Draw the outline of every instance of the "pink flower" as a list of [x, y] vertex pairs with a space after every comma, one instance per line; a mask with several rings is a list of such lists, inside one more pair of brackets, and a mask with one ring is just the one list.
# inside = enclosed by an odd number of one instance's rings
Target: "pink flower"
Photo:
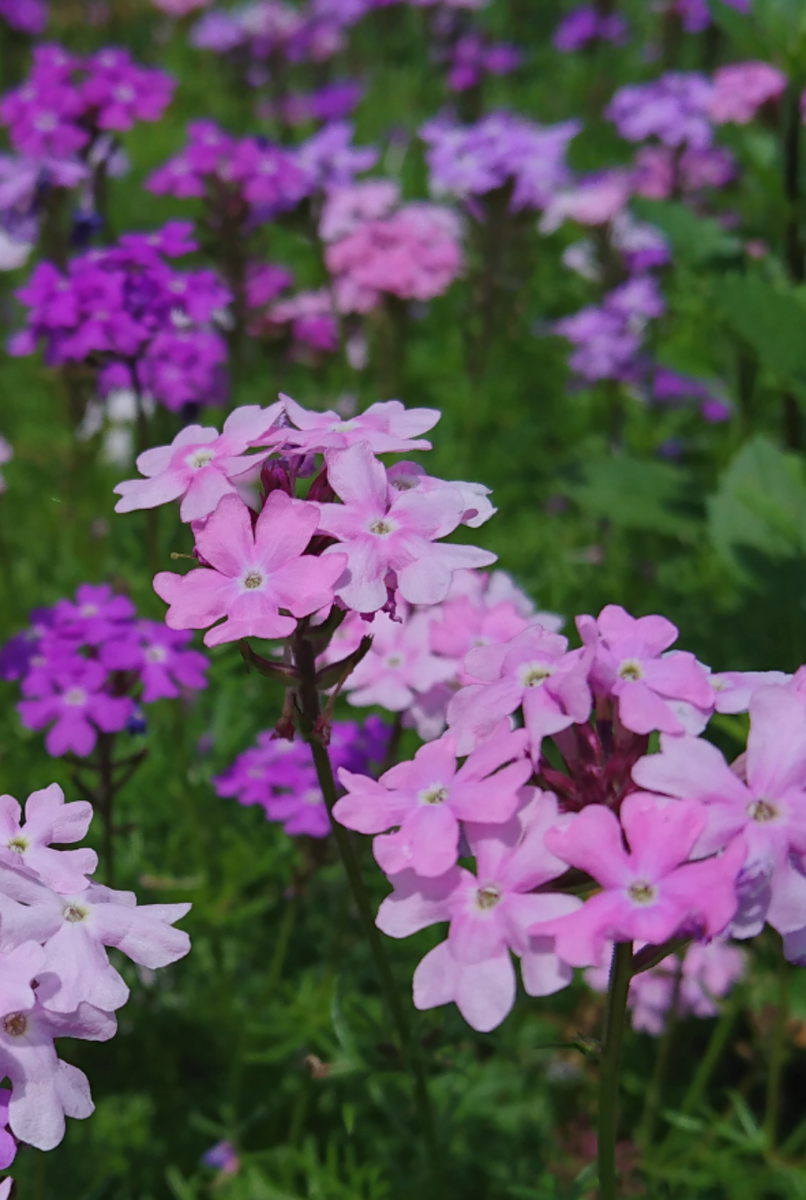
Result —
[[338, 661], [355, 649], [364, 635], [369, 632], [373, 639], [371, 649], [349, 676], [344, 686], [349, 704], [356, 706], [379, 705], [391, 712], [404, 712], [410, 708], [418, 694], [425, 693], [437, 684], [446, 682], [453, 674], [452, 664], [432, 653], [429, 644], [430, 619], [424, 612], [405, 616], [405, 604], [398, 607], [398, 618], [403, 610], [404, 620], [392, 619], [385, 613], [377, 612], [370, 626], [356, 614], [350, 614], [339, 629], [341, 636], [324, 660]]
[[522, 706], [525, 726], [529, 735], [532, 760], [536, 765], [540, 757], [542, 739], [587, 719], [590, 713], [591, 699], [587, 678], [591, 655], [583, 649], [567, 652], [567, 639], [540, 626], [531, 626], [505, 644], [476, 647], [465, 657], [465, 670], [471, 677], [485, 681], [462, 688], [452, 699], [448, 709], [448, 725], [457, 738], [459, 753], [467, 753], [481, 739], [487, 737], [498, 722]]
[[366, 442], [375, 454], [390, 452], [398, 453], [431, 449], [431, 443], [418, 437], [431, 429], [440, 418], [440, 412], [432, 408], [408, 409], [398, 400], [375, 403], [363, 412], [346, 420], [334, 412], [314, 412], [306, 410], [289, 397], [280, 393], [280, 400], [294, 428], [284, 430], [286, 441], [302, 452], [323, 452], [328, 449], [347, 448], [359, 442]]
[[14, 1180], [10, 1177], [6, 1177], [0, 1184], [0, 1200], [7, 1200], [10, 1196]]
[[574, 966], [599, 965], [607, 941], [642, 941], [658, 946], [680, 931], [714, 937], [725, 930], [738, 905], [735, 882], [747, 849], [741, 839], [734, 840], [720, 857], [698, 862], [687, 862], [707, 822], [703, 806], [691, 800], [664, 803], [657, 798], [635, 793], [624, 800], [621, 809], [621, 822], [611, 810], [593, 804], [546, 833], [546, 847], [567, 863], [588, 873], [603, 889], [587, 900], [579, 911], [551, 925], [560, 958]]
[[546, 234], [553, 232], [567, 219], [588, 226], [607, 225], [624, 209], [630, 196], [631, 188], [629, 176], [624, 171], [612, 170], [601, 175], [581, 180], [573, 190], [559, 191], [549, 200], [539, 224], [540, 232]]
[[745, 62], [731, 64], [718, 68], [713, 77], [713, 86], [708, 107], [710, 118], [717, 125], [729, 122], [747, 124], [762, 105], [779, 97], [787, 86], [787, 76], [766, 62]]
[[436, 922], [450, 921], [448, 939], [429, 952], [416, 968], [413, 982], [415, 1007], [425, 1009], [454, 1001], [471, 1028], [486, 1032], [501, 1024], [514, 1003], [516, 983], [510, 950], [520, 958], [523, 983], [528, 995], [549, 995], [570, 983], [571, 971], [556, 955], [552, 936], [540, 931], [541, 924], [575, 912], [581, 902], [575, 897], [552, 893], [532, 894], [535, 888], [563, 873], [563, 864], [544, 847], [545, 832], [557, 818], [556, 800], [549, 793], [534, 792], [531, 802], [502, 830], [491, 831], [479, 826], [469, 829], [469, 841], [476, 858], [476, 875], [457, 866], [436, 879], [424, 879], [407, 870], [393, 878], [394, 892], [380, 905], [377, 926], [391, 937], [405, 937]]
[[786, 683], [792, 677], [780, 671], [767, 671], [763, 672], [724, 672], [708, 675], [709, 683], [714, 692], [714, 711], [727, 714], [735, 714], [747, 711], [752, 697], [757, 689], [761, 687]]
[[65, 1116], [86, 1119], [94, 1110], [86, 1077], [78, 1068], [57, 1059], [53, 1038], [66, 1036], [104, 1042], [114, 1035], [116, 1027], [115, 1017], [83, 1003], [76, 1012], [68, 1014], [49, 1013], [38, 1002], [33, 1010], [8, 1014], [0, 1022], [0, 1070], [11, 1080], [12, 1092], [9, 1104], [9, 1121], [12, 1132], [20, 1140], [41, 1150], [53, 1149], [64, 1138]]
[[448, 487], [458, 491], [463, 495], [465, 509], [461, 523], [473, 528], [478, 528], [493, 516], [497, 511], [489, 500], [490, 489], [480, 484], [457, 481], [448, 482], [427, 475], [424, 469], [418, 464], [410, 462], [396, 462], [387, 471], [387, 478], [391, 487], [400, 492], [410, 491], [416, 488], [423, 496]]
[[391, 495], [384, 466], [375, 458], [368, 442], [364, 441], [345, 449], [325, 451], [328, 481], [344, 504], [320, 504], [320, 530], [336, 538], [340, 544], [326, 548], [323, 558], [342, 551], [347, 555], [346, 569], [334, 591], [348, 607], [366, 614], [382, 609], [387, 600], [387, 576], [393, 571], [402, 597], [413, 604], [436, 604], [446, 597], [454, 569], [485, 566], [495, 561], [496, 555], [472, 546], [435, 544], [435, 540], [452, 532], [460, 523], [465, 509], [461, 494], [448, 487], [427, 496], [416, 491]]
[[[226, 620], [205, 634], [204, 643], [209, 646], [250, 637], [271, 639], [289, 636], [297, 626], [295, 621], [333, 603], [333, 584], [343, 571], [348, 558], [342, 553], [324, 557], [304, 556], [304, 552], [317, 529], [318, 514], [316, 505], [294, 500], [278, 489], [270, 494], [253, 531], [249, 508], [236, 496], [225, 496], [207, 522], [196, 533], [196, 546], [206, 566], [196, 568], [184, 576], [162, 571], [154, 579], [155, 592], [170, 605], [165, 621], [171, 629], [205, 628], [222, 618]], [[281, 615], [280, 609], [293, 615]]]
[[326, 196], [323, 206], [319, 230], [320, 237], [327, 243], [347, 237], [368, 220], [373, 220], [386, 216], [395, 206], [399, 199], [399, 187], [391, 181], [382, 179], [371, 179], [354, 183], [349, 186], [335, 189]]
[[638, 734], [646, 734], [654, 730], [676, 734], [701, 732], [713, 707], [714, 696], [705, 670], [690, 653], [679, 651], [663, 654], [676, 639], [678, 631], [670, 621], [660, 616], [647, 616], [635, 619], [618, 605], [607, 605], [596, 620], [589, 616], [577, 617], [577, 627], [584, 644], [596, 653], [591, 675], [591, 685], [598, 695], [611, 695], [618, 700], [619, 719], [626, 728]]
[[745, 849], [741, 881], [742, 905], [733, 928], [734, 936], [747, 937], [759, 933], [765, 919], [782, 934], [794, 932], [806, 924], [806, 877], [796, 857], [806, 854], [806, 716], [801, 701], [785, 687], [761, 687], [750, 700], [750, 728], [742, 778], [730, 768], [717, 748], [703, 739], [661, 737], [661, 753], [643, 758], [633, 769], [633, 780], [648, 791], [697, 801], [703, 805], [707, 820], [697, 842], [697, 853], [706, 855], [727, 844], [739, 832]]
[[30, 940], [24, 942], [8, 953], [0, 954], [0, 1018], [9, 1013], [33, 1009], [36, 999], [31, 982], [44, 970], [46, 958], [45, 952], [37, 942]]
[[136, 509], [151, 508], [182, 497], [180, 516], [184, 522], [200, 520], [212, 513], [224, 495], [238, 495], [237, 484], [260, 464], [270, 451], [247, 457], [244, 452], [257, 442], [272, 440], [272, 429], [283, 408], [279, 402], [264, 410], [255, 405], [238, 408], [225, 420], [222, 435], [212, 428], [193, 425], [183, 428], [170, 445], [147, 450], [138, 457], [136, 465], [145, 479], [123, 481], [113, 490], [122, 497], [115, 506], [115, 512], [129, 512]]
[[92, 807], [87, 801], [76, 801], [65, 804], [62, 788], [55, 784], [30, 794], [25, 805], [25, 822], [21, 823], [21, 807], [11, 795], [0, 796], [0, 860], [13, 865], [21, 864], [44, 883], [58, 890], [80, 891], [87, 887], [86, 875], [91, 874], [97, 866], [97, 855], [92, 849], [58, 850], [52, 848], [51, 843], [69, 843], [78, 841], [85, 836], [92, 818]]
[[376, 860], [383, 871], [393, 875], [408, 868], [425, 877], [441, 876], [455, 864], [459, 855], [460, 821], [500, 824], [512, 817], [518, 805], [518, 792], [531, 775], [531, 763], [522, 756], [527, 741], [524, 731], [511, 732], [504, 721], [489, 740], [468, 756], [462, 766], [457, 768], [455, 739], [448, 734], [419, 748], [413, 761], [399, 763], [377, 780], [340, 769], [337, 776], [348, 793], [334, 806], [334, 816], [340, 823], [359, 832], [381, 834], [393, 826], [399, 826], [399, 831], [375, 839], [373, 849]]

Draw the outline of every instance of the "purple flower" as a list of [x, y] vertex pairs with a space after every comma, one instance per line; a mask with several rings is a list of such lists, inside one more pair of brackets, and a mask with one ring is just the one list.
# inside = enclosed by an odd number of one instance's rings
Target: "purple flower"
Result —
[[89, 755], [96, 744], [98, 730], [108, 733], [122, 730], [133, 710], [132, 698], [111, 696], [105, 689], [107, 673], [100, 663], [78, 659], [69, 665], [57, 664], [50, 675], [49, 687], [40, 689], [40, 698], [19, 701], [17, 710], [24, 725], [37, 730], [51, 724], [45, 739], [46, 749], [51, 756], [61, 756], [69, 751], [81, 757]]
[[615, 124], [620, 135], [628, 141], [637, 142], [653, 137], [668, 147], [686, 147], [698, 150], [710, 148], [713, 137], [712, 123], [709, 115], [713, 86], [706, 76], [695, 72], [668, 72], [649, 83], [625, 86], [617, 91], [605, 111], [605, 116]]
[[[0, 0], [0, 18], [4, 19], [10, 28], [29, 35], [36, 36], [41, 34], [47, 21], [48, 12], [46, 0]], [[1, 1169], [8, 1164], [0, 1164]]]
[[600, 14], [594, 7], [585, 5], [574, 9], [565, 15], [552, 36], [552, 42], [556, 49], [562, 52], [575, 52], [596, 41], [607, 41], [617, 44], [623, 43], [626, 39], [628, 26], [623, 17], [616, 13], [608, 15]]

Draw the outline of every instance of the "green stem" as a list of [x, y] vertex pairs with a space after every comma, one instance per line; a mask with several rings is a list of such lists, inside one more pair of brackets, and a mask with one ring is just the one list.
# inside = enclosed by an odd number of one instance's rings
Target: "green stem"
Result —
[[315, 680], [315, 660], [313, 646], [302, 636], [297, 634], [293, 645], [295, 664], [300, 676], [299, 695], [303, 725], [311, 750], [319, 784], [328, 809], [332, 831], [372, 956], [387, 1010], [396, 1031], [402, 1056], [413, 1077], [416, 1104], [422, 1124], [425, 1144], [431, 1166], [435, 1198], [443, 1200], [444, 1194], [441, 1185], [441, 1162], [434, 1134], [434, 1123], [425, 1071], [419, 1049], [413, 1045], [407, 1018], [381, 935], [375, 923], [372, 904], [361, 874], [360, 865], [351, 833], [334, 819], [332, 811], [338, 797], [328, 751], [313, 731], [321, 713], [320, 700]]
[[789, 1014], [789, 968], [783, 953], [783, 948], [779, 945], [778, 980], [778, 989], [775, 1018], [769, 1060], [763, 1128], [767, 1141], [768, 1151], [773, 1151], [776, 1141], [780, 1101], [780, 1084], [786, 1049], [786, 1025]]
[[619, 1072], [628, 993], [632, 970], [632, 942], [615, 944], [611, 966], [605, 1017], [605, 1023], [600, 1071], [598, 1124], [598, 1159], [600, 1200], [617, 1200], [615, 1151], [617, 1130]]

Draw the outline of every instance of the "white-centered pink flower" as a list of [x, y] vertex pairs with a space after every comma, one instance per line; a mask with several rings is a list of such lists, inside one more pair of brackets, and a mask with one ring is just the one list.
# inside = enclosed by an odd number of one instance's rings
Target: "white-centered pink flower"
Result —
[[328, 548], [322, 558], [343, 551], [347, 556], [346, 570], [335, 587], [336, 594], [349, 608], [362, 613], [374, 613], [386, 605], [389, 585], [395, 582], [405, 600], [414, 604], [437, 604], [447, 596], [453, 571], [460, 568], [488, 566], [497, 556], [474, 546], [435, 543], [452, 532], [461, 522], [466, 507], [461, 493], [449, 487], [425, 496], [417, 490], [399, 493], [389, 487], [384, 467], [376, 458], [366, 440], [343, 450], [328, 450], [325, 454], [329, 483], [343, 503], [320, 503], [320, 531], [337, 539], [338, 544]]
[[97, 854], [89, 848], [57, 850], [50, 843], [69, 843], [78, 841], [86, 835], [92, 818], [92, 806], [86, 801], [76, 801], [65, 804], [62, 788], [55, 783], [46, 788], [32, 793], [25, 804], [25, 822], [21, 820], [22, 815], [19, 803], [9, 795], [0, 796], [0, 860], [13, 865], [19, 864], [31, 871], [44, 883], [58, 890], [80, 891], [88, 886], [87, 876], [97, 867]]
[[271, 639], [289, 636], [295, 630], [297, 620], [333, 603], [333, 583], [343, 572], [348, 559], [343, 553], [318, 557], [303, 554], [317, 530], [318, 514], [316, 505], [292, 499], [280, 490], [271, 492], [253, 530], [250, 511], [238, 496], [225, 496], [203, 527], [196, 530], [196, 548], [207, 566], [200, 566], [183, 576], [170, 572], [159, 573], [154, 580], [155, 592], [170, 605], [165, 622], [172, 629], [205, 628], [225, 617], [224, 623], [208, 630], [203, 641], [210, 646], [249, 637]]
[[276, 442], [283, 432], [274, 426], [284, 410], [280, 401], [265, 410], [256, 405], [236, 408], [226, 420], [221, 435], [215, 428], [192, 425], [181, 430], [170, 445], [145, 450], [136, 461], [137, 469], [147, 478], [120, 482], [113, 491], [121, 497], [114, 510], [121, 513], [153, 507], [181, 498], [180, 517], [185, 522], [200, 520], [212, 513], [223, 496], [238, 494], [238, 483], [243, 484], [269, 454], [270, 448], [247, 457], [246, 450], [255, 445]]
[[323, 452], [328, 449], [342, 449], [363, 441], [368, 443], [372, 451], [377, 454], [389, 452], [401, 453], [417, 450], [431, 450], [431, 443], [419, 437], [430, 429], [441, 419], [439, 410], [427, 408], [406, 408], [400, 401], [394, 400], [375, 403], [363, 412], [345, 420], [334, 411], [320, 412], [306, 410], [289, 397], [281, 393], [279, 398], [293, 427], [284, 430], [286, 442], [301, 452]]

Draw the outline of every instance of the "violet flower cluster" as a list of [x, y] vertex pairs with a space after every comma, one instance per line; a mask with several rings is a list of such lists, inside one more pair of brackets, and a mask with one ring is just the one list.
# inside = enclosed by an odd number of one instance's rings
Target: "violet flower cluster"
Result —
[[[448, 936], [422, 960], [414, 975], [414, 1004], [423, 1009], [453, 1001], [473, 1028], [489, 1031], [502, 1021], [514, 1002], [516, 981], [512, 955], [520, 960], [523, 987], [529, 995], [547, 995], [569, 983], [573, 967], [601, 967], [614, 941], [674, 949], [681, 941], [706, 945], [715, 938], [756, 936], [767, 922], [782, 935], [789, 960], [806, 961], [806, 667], [792, 678], [776, 672], [712, 674], [688, 652], [672, 649], [678, 630], [662, 616], [635, 618], [612, 604], [598, 616], [577, 618], [581, 647], [570, 650], [567, 639], [535, 622], [505, 641], [477, 645], [464, 656], [465, 684], [449, 699], [446, 731], [376, 781], [337, 772], [348, 794], [335, 805], [334, 816], [349, 828], [374, 835], [373, 854], [394, 888], [379, 910], [377, 925], [390, 936], [403, 937], [434, 923], [448, 922]], [[732, 767], [702, 734], [712, 714], [747, 712], [751, 721], [747, 750]], [[707, 972], [707, 965], [694, 956], [688, 973]], [[660, 733], [660, 752], [647, 753], [652, 733]], [[476, 870], [459, 865], [471, 851]]]
[[139, 618], [129, 598], [114, 593], [108, 585], [81, 584], [73, 600], [61, 599], [51, 608], [34, 610], [29, 629], [8, 641], [0, 652], [0, 678], [19, 681], [23, 699], [16, 705], [22, 724], [36, 731], [48, 727], [44, 745], [51, 756], [60, 756], [69, 752], [83, 758], [92, 753], [99, 733], [137, 732], [145, 728], [139, 706], [164, 698], [175, 698], [206, 687], [207, 656], [187, 648], [191, 635], [165, 628], [164, 624]]
[[[98, 863], [95, 852], [87, 848], [61, 849], [83, 839], [92, 819], [92, 806], [86, 801], [65, 802], [61, 787], [53, 784], [28, 796], [24, 811], [11, 795], [0, 796], [0, 911], [3, 915], [0, 942], [0, 1069], [11, 1085], [0, 1092], [0, 1168], [11, 1165], [19, 1141], [43, 1150], [53, 1149], [64, 1138], [65, 1117], [86, 1118], [94, 1111], [88, 1080], [83, 1071], [59, 1058], [54, 1040], [66, 1037], [94, 1041], [108, 1041], [116, 1032], [116, 1013], [127, 1001], [130, 990], [106, 953], [110, 947], [151, 971], [175, 962], [189, 951], [188, 935], [172, 926], [189, 911], [190, 904], [138, 905], [134, 894], [102, 886], [90, 878]], [[9, 1179], [0, 1184], [0, 1196], [8, 1196]]]
[[64, 273], [48, 261], [38, 264], [26, 286], [16, 293], [17, 299], [29, 310], [27, 327], [10, 340], [10, 353], [20, 355], [31, 354], [40, 340], [44, 343], [45, 360], [51, 367], [81, 361], [97, 368], [99, 390], [104, 394], [115, 388], [130, 388], [140, 397], [154, 400], [175, 411], [190, 403], [219, 403], [223, 397], [226, 344], [218, 328], [231, 295], [210, 269], [180, 272], [164, 261], [196, 250], [189, 223], [169, 222], [163, 229], [149, 234], [125, 234], [114, 247], [89, 251], [70, 260]]
[[146, 451], [136, 462], [144, 478], [119, 483], [116, 511], [125, 512], [181, 499], [180, 517], [191, 524], [199, 566], [184, 575], [163, 571], [154, 578], [155, 591], [170, 605], [165, 619], [170, 629], [207, 629], [204, 640], [208, 646], [248, 638], [273, 639], [290, 637], [303, 617], [324, 621], [334, 606], [367, 615], [394, 610], [396, 593], [408, 604], [438, 604], [447, 596], [456, 569], [489, 565], [496, 555], [480, 548], [440, 540], [479, 515], [476, 502], [470, 509], [464, 487], [422, 475], [400, 490], [377, 455], [431, 448], [421, 436], [437, 422], [440, 413], [430, 409], [406, 409], [397, 400], [378, 403], [346, 422], [333, 412], [311, 412], [285, 396], [265, 410], [253, 405], [235, 409], [219, 434], [214, 428], [186, 427], [170, 445]]
[[39, 36], [43, 31], [47, 22], [48, 12], [48, 6], [46, 0], [0, 0], [0, 18], [12, 29], [21, 33], [33, 36]]
[[[304, 742], [279, 738], [272, 730], [258, 734], [256, 745], [240, 754], [223, 774], [212, 779], [217, 795], [235, 798], [242, 805], [260, 804], [268, 821], [280, 822], [288, 836], [305, 835], [316, 838], [326, 837], [330, 830], [330, 821], [327, 808], [319, 786], [309, 748]], [[333, 765], [344, 768], [357, 775], [369, 775], [384, 763], [391, 727], [377, 717], [370, 715], [363, 724], [334, 721], [330, 727], [329, 754]]]

